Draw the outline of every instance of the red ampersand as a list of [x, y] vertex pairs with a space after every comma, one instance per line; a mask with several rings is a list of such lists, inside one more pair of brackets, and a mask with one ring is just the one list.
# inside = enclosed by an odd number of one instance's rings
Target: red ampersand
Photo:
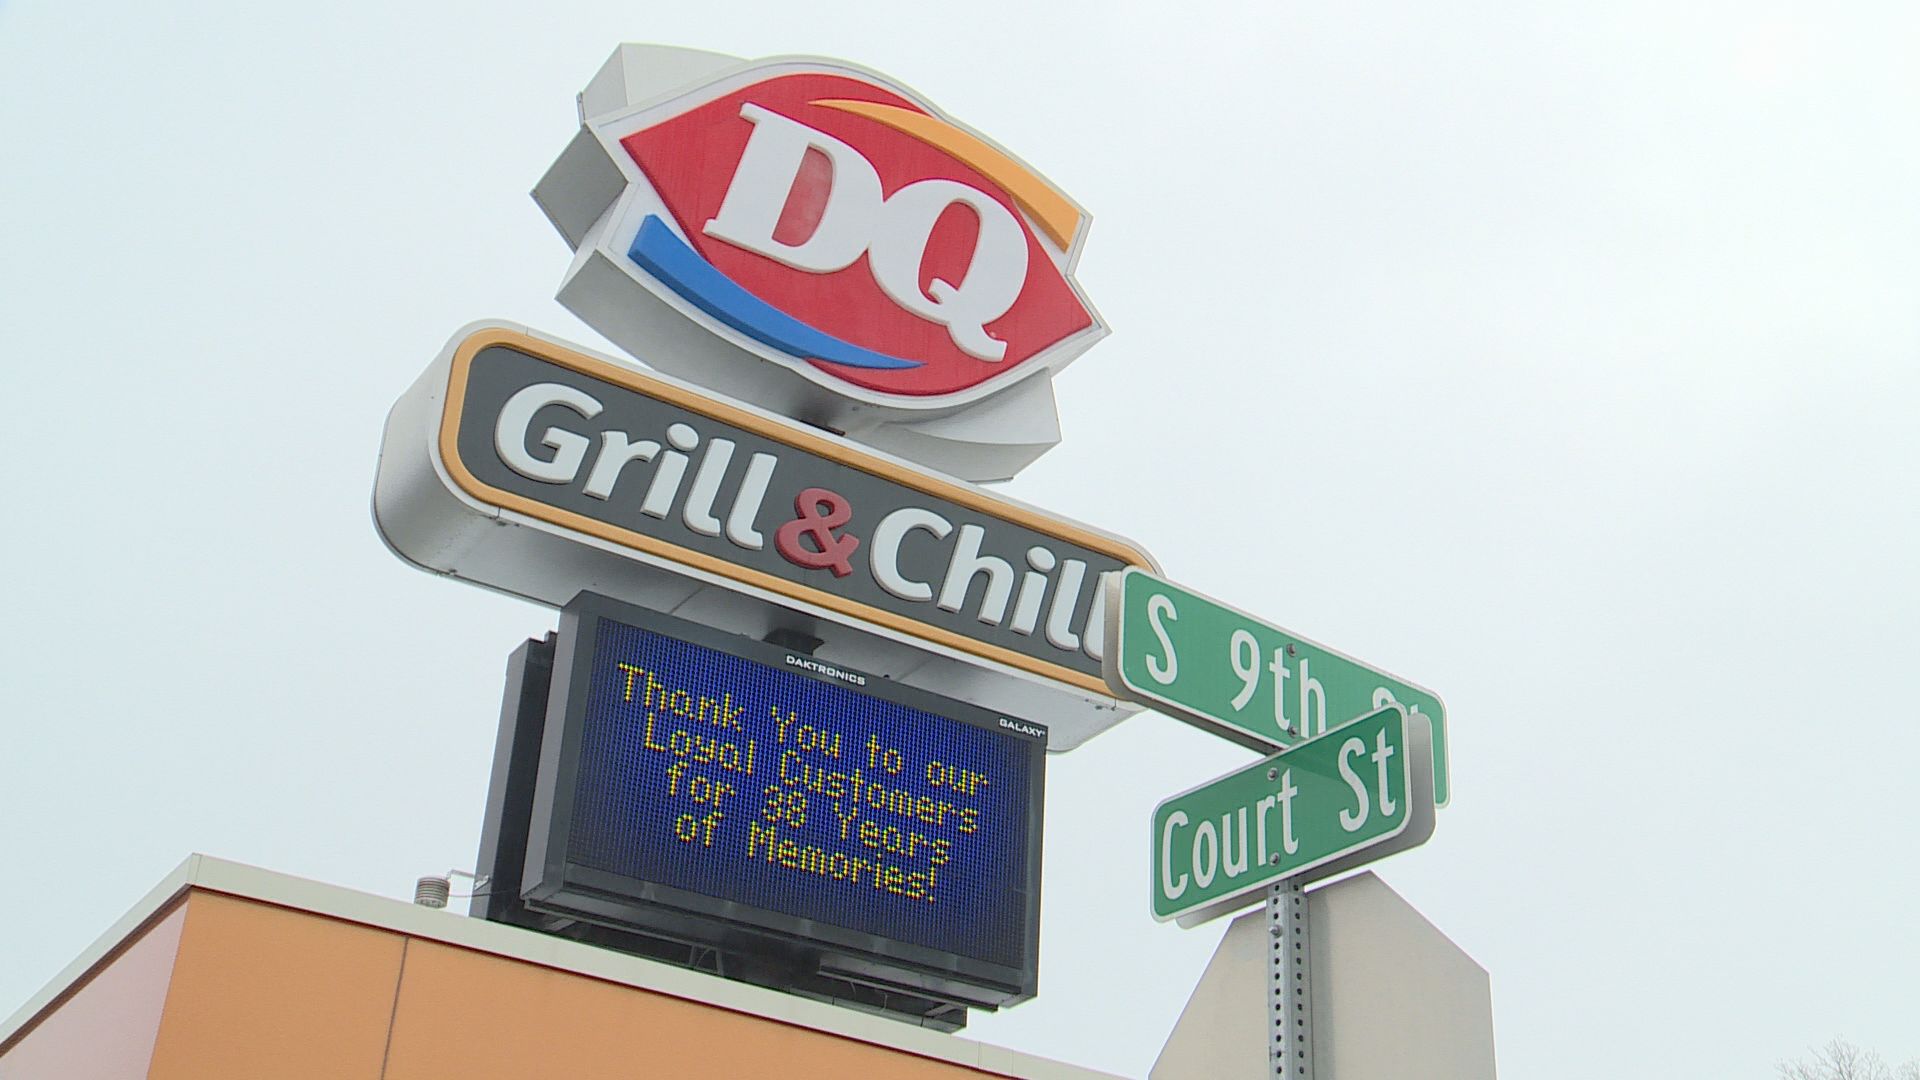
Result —
[[[802, 490], [795, 498], [796, 519], [780, 526], [775, 532], [775, 547], [782, 556], [799, 566], [810, 569], [829, 569], [838, 579], [852, 574], [850, 557], [860, 544], [859, 538], [851, 535], [836, 536], [833, 530], [847, 523], [853, 514], [850, 505], [840, 494], [827, 489], [814, 487]], [[802, 535], [811, 539], [812, 547], [802, 543]]]

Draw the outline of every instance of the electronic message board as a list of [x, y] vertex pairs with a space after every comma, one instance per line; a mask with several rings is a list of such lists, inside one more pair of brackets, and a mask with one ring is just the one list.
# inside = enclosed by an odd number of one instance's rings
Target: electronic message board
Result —
[[767, 643], [742, 638], [585, 593], [563, 610], [528, 837], [522, 895], [530, 908], [750, 953], [766, 950], [809, 958], [830, 975], [988, 1008], [1032, 997], [1036, 984], [1045, 728]]

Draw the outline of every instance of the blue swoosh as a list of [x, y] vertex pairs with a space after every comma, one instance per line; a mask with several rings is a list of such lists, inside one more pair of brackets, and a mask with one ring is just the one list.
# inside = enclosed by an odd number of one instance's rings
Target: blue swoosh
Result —
[[796, 357], [866, 369], [908, 369], [922, 366], [921, 362], [903, 359], [865, 349], [804, 324], [754, 296], [702, 258], [656, 215], [647, 215], [628, 252], [630, 258], [673, 291], [714, 318], [753, 339]]

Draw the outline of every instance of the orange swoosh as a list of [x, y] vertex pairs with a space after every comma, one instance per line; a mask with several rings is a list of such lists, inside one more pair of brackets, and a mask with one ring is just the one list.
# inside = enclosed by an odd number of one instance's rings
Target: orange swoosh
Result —
[[1082, 220], [1079, 210], [1049, 183], [1001, 151], [969, 133], [932, 116], [889, 105], [858, 100], [820, 99], [809, 103], [867, 117], [946, 152], [1002, 187], [1024, 211], [1033, 217], [1044, 233], [1063, 251], [1068, 250]]

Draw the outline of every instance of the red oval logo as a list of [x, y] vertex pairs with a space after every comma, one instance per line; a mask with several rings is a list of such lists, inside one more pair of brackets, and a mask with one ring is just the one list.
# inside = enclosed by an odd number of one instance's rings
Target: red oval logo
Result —
[[641, 126], [613, 134], [657, 195], [658, 211], [645, 214], [626, 253], [634, 268], [676, 293], [703, 317], [747, 339], [764, 355], [791, 360], [866, 390], [922, 398], [962, 393], [997, 379], [1013, 380], [1025, 364], [1058, 367], [1106, 332], [1070, 276], [1088, 219], [1070, 200], [1005, 152], [892, 87], [850, 74], [803, 70], [694, 92], [680, 111], [648, 109], [633, 118]]

